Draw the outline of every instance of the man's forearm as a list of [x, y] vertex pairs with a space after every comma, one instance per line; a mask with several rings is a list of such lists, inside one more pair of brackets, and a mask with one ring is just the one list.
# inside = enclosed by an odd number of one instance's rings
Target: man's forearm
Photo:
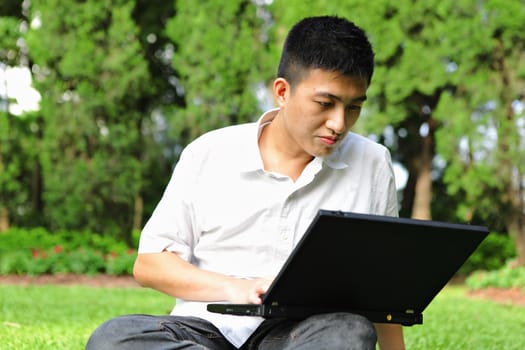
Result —
[[155, 289], [175, 297], [190, 300], [210, 301], [219, 300], [226, 300], [225, 290], [225, 286], [228, 282], [229, 277], [207, 271], [200, 270], [173, 253], [165, 251], [161, 253], [138, 254], [133, 271], [134, 276], [138, 283], [143, 286]]
[[405, 350], [405, 347], [402, 326], [397, 324], [388, 324], [376, 323], [375, 326], [377, 334], [379, 346], [380, 350]]
[[155, 289], [172, 296], [186, 300], [203, 301], [227, 301], [245, 303], [256, 303], [260, 302], [259, 296], [266, 291], [269, 281], [265, 280], [244, 280], [213, 272], [203, 270], [194, 266], [173, 253], [165, 251], [161, 253], [139, 254], [135, 262], [133, 273], [137, 282], [143, 286]]

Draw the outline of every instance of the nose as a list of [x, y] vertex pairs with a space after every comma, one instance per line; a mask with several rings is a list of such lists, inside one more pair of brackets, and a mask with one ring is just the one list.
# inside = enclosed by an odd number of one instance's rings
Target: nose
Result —
[[341, 134], [345, 131], [346, 127], [345, 120], [345, 113], [344, 109], [337, 109], [332, 112], [326, 122], [326, 127], [333, 131], [336, 134]]

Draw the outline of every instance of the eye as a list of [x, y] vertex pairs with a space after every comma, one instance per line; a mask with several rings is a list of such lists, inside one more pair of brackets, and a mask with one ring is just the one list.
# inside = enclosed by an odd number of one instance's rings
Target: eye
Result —
[[350, 105], [346, 108], [350, 111], [360, 111], [362, 107], [361, 105]]
[[317, 101], [318, 104], [323, 107], [326, 108], [333, 106], [333, 103], [331, 102], [321, 101]]

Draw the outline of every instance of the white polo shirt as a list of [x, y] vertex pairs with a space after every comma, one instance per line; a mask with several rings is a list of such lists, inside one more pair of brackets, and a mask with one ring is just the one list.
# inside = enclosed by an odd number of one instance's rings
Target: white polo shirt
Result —
[[[162, 198], [142, 232], [139, 247], [139, 253], [153, 253], [165, 250], [175, 252], [199, 268], [242, 278], [275, 276], [294, 246], [299, 240], [319, 209], [338, 210], [393, 216], [398, 215], [395, 181], [389, 152], [385, 147], [366, 138], [350, 132], [327, 158], [313, 158], [295, 183], [287, 176], [265, 171], [258, 147], [259, 131], [276, 116], [277, 110], [271, 110], [263, 115], [258, 122], [227, 127], [204, 134], [185, 148]], [[262, 321], [261, 318], [215, 314], [206, 311], [206, 303], [178, 300], [171, 314], [195, 316], [210, 320], [234, 346], [240, 347]]]

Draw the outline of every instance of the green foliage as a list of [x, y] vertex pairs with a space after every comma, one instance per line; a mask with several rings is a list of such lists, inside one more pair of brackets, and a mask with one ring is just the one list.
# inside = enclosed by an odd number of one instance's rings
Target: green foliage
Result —
[[129, 250], [124, 253], [118, 254], [111, 254], [106, 257], [105, 268], [105, 273], [112, 275], [133, 275], [133, 268], [136, 257], [136, 255], [133, 250]]
[[23, 118], [6, 113], [0, 112], [0, 207], [4, 206], [10, 213], [11, 222], [15, 225], [28, 221], [39, 222], [37, 215], [40, 205], [40, 198], [38, 194], [31, 190], [40, 186], [40, 170], [38, 160], [39, 145], [37, 136], [40, 130], [40, 118], [35, 114], [27, 113]]
[[[2, 79], [0, 89], [0, 210], [9, 214], [11, 221], [16, 222], [23, 216], [28, 217], [33, 212], [35, 204], [28, 188], [36, 173], [34, 167], [36, 156], [35, 148], [36, 144], [35, 136], [35, 119], [33, 115], [29, 115], [25, 118], [19, 118], [10, 114], [9, 109], [12, 97], [7, 96], [8, 86]], [[25, 58], [22, 48], [22, 42], [24, 35], [21, 23], [22, 17], [22, 9], [19, 1], [5, 1], [0, 6], [0, 77], [4, 74], [10, 66], [19, 66]]]
[[134, 0], [90, 2], [67, 1], [25, 2], [7, 0], [0, 7], [0, 63], [28, 66], [33, 74], [33, 83], [42, 96], [41, 110], [33, 117], [0, 116], [0, 207], [7, 210], [12, 225], [29, 227], [43, 225], [51, 229], [87, 229], [115, 236], [129, 238], [133, 222], [135, 230], [141, 226], [141, 219], [150, 215], [172, 170], [177, 141], [164, 137], [169, 134], [163, 112], [182, 102], [173, 82], [176, 76], [169, 59], [164, 58], [174, 47], [163, 33], [166, 21], [174, 14], [174, 2]]
[[42, 227], [29, 229], [14, 227], [0, 235], [1, 250], [26, 249], [50, 249], [59, 246], [69, 249], [75, 249], [85, 247], [90, 247], [100, 251], [105, 254], [112, 252], [125, 252], [129, 247], [122, 241], [117, 240], [113, 237], [99, 234], [88, 231], [74, 231], [62, 230], [54, 232], [50, 232]]
[[173, 40], [177, 47], [177, 53], [173, 58], [173, 65], [180, 75], [181, 82], [184, 87], [186, 104], [184, 108], [176, 111], [174, 123], [176, 133], [181, 136], [186, 135], [182, 142], [187, 142], [209, 130], [228, 125], [253, 120], [258, 117], [259, 110], [256, 105], [255, 92], [256, 84], [261, 81], [261, 76], [266, 77], [261, 71], [265, 57], [263, 20], [257, 16], [258, 8], [254, 1], [242, 0], [234, 0], [226, 2], [218, 0], [201, 1], [197, 7], [192, 0], [176, 1], [177, 15], [169, 21], [166, 30], [167, 35]]
[[32, 275], [70, 273], [91, 275], [101, 273], [116, 275], [131, 274], [136, 254], [134, 249], [129, 247], [124, 243], [109, 236], [104, 236], [87, 232], [60, 231], [52, 234], [41, 228], [27, 230], [23, 229], [12, 228], [7, 233], [0, 235], [0, 274], [27, 274]]
[[467, 275], [477, 270], [497, 270], [503, 267], [507, 261], [515, 257], [516, 253], [515, 246], [512, 238], [506, 235], [495, 233], [490, 233], [460, 269], [459, 273], [463, 275]]
[[[446, 167], [437, 171], [444, 173], [448, 194], [458, 199], [456, 216], [446, 219], [450, 221], [470, 221], [474, 215], [487, 221], [487, 226], [492, 226], [491, 218], [499, 216], [517, 239], [516, 247], [525, 247], [525, 227], [520, 219], [524, 211], [525, 145], [523, 141], [525, 116], [512, 109], [512, 103], [518, 100], [525, 90], [525, 32], [522, 25], [525, 21], [525, 5], [522, 0], [454, 1], [370, 1], [355, 0], [342, 3], [326, 1], [290, 1], [275, 1], [271, 8], [279, 30], [283, 32], [303, 16], [335, 14], [346, 17], [366, 29], [376, 52], [376, 68], [366, 107], [356, 128], [361, 132], [381, 135], [387, 126], [393, 131], [390, 136], [394, 159], [401, 161], [413, 177], [417, 178], [420, 169], [423, 140], [430, 137], [429, 159], [438, 159]], [[407, 187], [405, 197], [414, 196], [415, 189]], [[525, 251], [518, 253], [525, 262]], [[421, 133], [422, 127], [428, 130], [428, 134]]]
[[492, 271], [476, 271], [466, 279], [466, 284], [469, 288], [474, 290], [488, 288], [488, 287], [503, 288], [507, 289], [510, 288], [518, 288], [525, 291], [525, 268], [511, 265], [510, 263], [500, 269]]
[[[518, 212], [523, 212], [523, 207], [516, 207], [517, 199], [509, 195], [516, 190], [513, 178], [524, 178], [525, 172], [523, 157], [525, 150], [520, 140], [520, 128], [516, 126], [525, 116], [512, 113], [511, 105], [525, 86], [519, 70], [525, 57], [523, 53], [525, 36], [524, 32], [516, 26], [516, 21], [523, 23], [525, 19], [525, 7], [521, 1], [489, 1], [481, 8], [477, 5], [471, 4], [470, 16], [466, 11], [461, 12], [463, 18], [459, 17], [458, 9], [453, 9], [456, 14], [447, 20], [453, 29], [447, 39], [448, 60], [458, 68], [449, 74], [454, 77], [454, 87], [446, 90], [437, 106], [435, 115], [442, 123], [442, 128], [437, 134], [437, 150], [447, 161], [448, 165], [445, 174], [445, 180], [449, 185], [451, 194], [463, 189], [465, 195], [464, 206], [473, 208], [481, 215], [487, 216], [495, 211], [509, 220]], [[513, 16], [507, 17], [512, 10]]]
[[92, 275], [105, 272], [105, 257], [98, 251], [82, 248], [71, 251], [63, 251], [60, 245], [55, 248], [43, 251], [39, 250], [25, 251], [24, 250], [4, 253], [0, 261], [0, 274], [26, 274], [30, 275], [53, 274], [64, 274], [68, 273]]
[[121, 253], [113, 252], [109, 254], [103, 254], [100, 250], [96, 250], [91, 248], [80, 248], [69, 250], [65, 250], [57, 245], [54, 249], [40, 250], [34, 249], [30, 251], [24, 250], [20, 250], [3, 253], [3, 255], [0, 259], [0, 274], [26, 274], [32, 276], [46, 274], [81, 274], [94, 275], [98, 274], [119, 275], [131, 275], [136, 255], [132, 249]]
[[18, 55], [18, 49], [16, 45], [16, 39], [21, 35], [18, 29], [19, 25], [19, 20], [15, 17], [2, 17], [0, 13], [0, 62], [11, 63], [9, 62], [14, 62]]
[[140, 0], [109, 2], [86, 2], [70, 1], [24, 2], [7, 0], [0, 5], [0, 62], [18, 66], [22, 52], [33, 75], [33, 83], [42, 96], [41, 109], [36, 116], [0, 116], [0, 209], [7, 209], [11, 225], [29, 227], [43, 225], [51, 229], [87, 229], [115, 236], [129, 238], [132, 223], [137, 230], [142, 224], [141, 220], [150, 215], [162, 192], [173, 167], [176, 139], [166, 137], [170, 132], [163, 113], [181, 102], [178, 89], [173, 83], [176, 75], [167, 56], [174, 46], [163, 33], [166, 22], [174, 13], [174, 2]]
[[[274, 75], [284, 37], [291, 25], [304, 16], [336, 14], [347, 17], [366, 29], [376, 51], [376, 71], [368, 95], [368, 101], [356, 131], [383, 136], [386, 127], [392, 130], [390, 143], [394, 158], [402, 162], [414, 176], [422, 143], [421, 126], [430, 125], [434, 157], [446, 166], [435, 172], [444, 181], [451, 205], [432, 216], [451, 221], [480, 217], [488, 227], [500, 229], [500, 220], [519, 239], [525, 237], [523, 225], [519, 227], [520, 196], [523, 191], [524, 163], [523, 116], [509, 107], [525, 91], [524, 38], [525, 8], [522, 0], [452, 1], [327, 1], [274, 1], [268, 7], [260, 1], [240, 0], [173, 1], [151, 0], [86, 1], [58, 0], [24, 2], [9, 0], [0, 3], [0, 62], [12, 65], [24, 64], [32, 69], [34, 84], [42, 96], [40, 112], [18, 117], [0, 114], [0, 207], [7, 208], [13, 226], [45, 226], [49, 229], [89, 230], [130, 239], [133, 221], [137, 230], [141, 219], [149, 216], [159, 199], [181, 147], [205, 131], [225, 125], [252, 120], [259, 114], [254, 87], [266, 85]], [[434, 191], [434, 199], [440, 202], [446, 190]]]
[[43, 26], [35, 28], [26, 35], [31, 56], [40, 73], [36, 85], [42, 94], [42, 113], [44, 117], [44, 126], [41, 159], [46, 186], [43, 195], [50, 228], [87, 229], [123, 237], [129, 235], [133, 220], [135, 199], [139, 196], [142, 184], [142, 135], [140, 127], [144, 118], [142, 100], [151, 94], [148, 67], [141, 51], [142, 47], [137, 37], [139, 32], [133, 20], [134, 1], [98, 2], [52, 1], [32, 4], [32, 13], [38, 16]]

